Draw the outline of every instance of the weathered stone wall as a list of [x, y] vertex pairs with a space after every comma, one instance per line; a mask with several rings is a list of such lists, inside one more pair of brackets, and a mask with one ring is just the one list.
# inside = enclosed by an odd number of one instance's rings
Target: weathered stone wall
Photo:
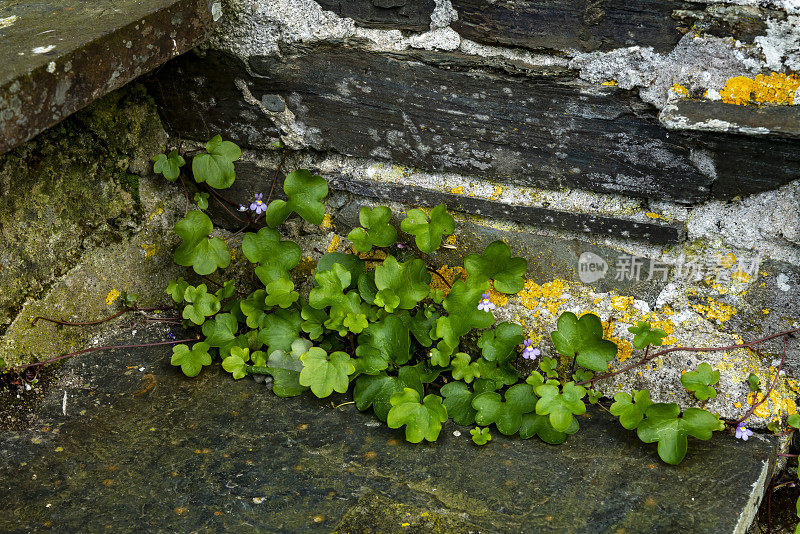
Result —
[[141, 85], [131, 85], [110, 94], [79, 113], [0, 157], [0, 356], [9, 364], [40, 360], [85, 347], [97, 329], [59, 328], [44, 321], [32, 326], [31, 319], [40, 314], [70, 321], [94, 320], [116, 312], [123, 292], [138, 293], [146, 303], [161, 302], [164, 285], [171, 275], [171, 228], [181, 194], [164, 190], [163, 183], [152, 178], [151, 157], [162, 150], [168, 140], [152, 100]]
[[[530, 262], [529, 280], [524, 291], [508, 299], [495, 294], [501, 317], [521, 321], [550, 354], [547, 333], [562, 310], [599, 312], [617, 339], [629, 338], [626, 327], [644, 318], [667, 330], [669, 343], [687, 345], [727, 345], [797, 326], [800, 312], [800, 121], [800, 77], [800, 14], [795, 1], [673, 2], [474, 0], [396, 1], [232, 0], [224, 4], [222, 21], [208, 46], [172, 62], [146, 83], [171, 134], [202, 141], [219, 132], [246, 148], [233, 195], [243, 202], [255, 192], [266, 191], [279, 158], [270, 145], [280, 138], [290, 150], [285, 167], [308, 166], [326, 175], [335, 190], [329, 204], [335, 229], [343, 236], [354, 223], [360, 205], [390, 202], [399, 212], [411, 205], [445, 203], [458, 212], [460, 230], [435, 260], [451, 266], [493, 238], [505, 239]], [[679, 383], [680, 372], [706, 360], [722, 372], [721, 395], [707, 406], [730, 418], [744, 412], [753, 400], [743, 380], [753, 371], [767, 384], [776, 372], [778, 348], [767, 347], [768, 362], [743, 350], [683, 356], [655, 363], [653, 368], [605, 386], [608, 394], [621, 386], [650, 387], [657, 399], [692, 403]], [[783, 365], [788, 377], [756, 413], [761, 424], [795, 411], [800, 352], [794, 348]], [[587, 283], [577, 268], [581, 257], [608, 263], [607, 276]], [[632, 357], [630, 343], [622, 341], [618, 365]], [[614, 269], [633, 257], [641, 271]], [[335, 237], [327, 249], [345, 248], [348, 243]]]

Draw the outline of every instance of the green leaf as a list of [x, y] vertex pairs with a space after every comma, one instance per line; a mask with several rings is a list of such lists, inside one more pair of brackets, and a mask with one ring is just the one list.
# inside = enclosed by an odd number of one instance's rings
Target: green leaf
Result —
[[170, 295], [175, 303], [181, 304], [184, 300], [184, 292], [189, 286], [188, 282], [186, 282], [182, 277], [175, 280], [170, 281], [166, 289], [166, 293]]
[[349, 384], [348, 376], [355, 372], [355, 368], [351, 362], [350, 356], [343, 352], [335, 352], [329, 355], [326, 351], [318, 347], [311, 347], [300, 359], [304, 365], [300, 374], [299, 381], [301, 385], [310, 387], [312, 391], [317, 397], [322, 398], [329, 396], [333, 391], [344, 393], [348, 390]]
[[224, 370], [232, 374], [234, 379], [241, 379], [247, 375], [247, 362], [250, 360], [249, 349], [238, 347], [234, 347], [231, 351], [231, 355], [225, 358], [222, 363], [222, 366]]
[[219, 300], [223, 300], [232, 297], [235, 292], [235, 282], [232, 280], [227, 280], [219, 290], [214, 294]]
[[519, 381], [519, 377], [517, 371], [508, 363], [500, 365], [497, 361], [490, 362], [481, 357], [477, 361], [479, 371], [482, 378], [489, 379], [501, 385], [512, 385]]
[[349, 271], [340, 264], [337, 263], [332, 265], [331, 270], [327, 271], [317, 271], [315, 278], [317, 285], [309, 294], [309, 302], [310, 306], [316, 309], [322, 309], [329, 306], [334, 306], [343, 304], [345, 299], [344, 291], [350, 285], [351, 279], [351, 275]]
[[288, 272], [299, 263], [301, 256], [301, 249], [294, 241], [281, 241], [279, 231], [269, 228], [262, 228], [256, 233], [250, 232], [245, 234], [242, 244], [242, 252], [248, 260], [259, 265], [255, 270], [256, 274], [265, 286], [270, 283], [281, 278], [289, 278]]
[[252, 293], [245, 299], [240, 302], [239, 306], [241, 311], [246, 318], [246, 323], [249, 328], [258, 328], [266, 314], [265, 312], [266, 308], [265, 300], [266, 296], [266, 291], [262, 289], [258, 289]]
[[547, 357], [543, 357], [539, 364], [539, 369], [546, 374], [547, 378], [557, 378], [558, 376], [557, 368], [558, 364], [556, 358]]
[[436, 440], [441, 430], [441, 425], [448, 420], [447, 410], [442, 403], [441, 397], [432, 394], [426, 395], [421, 403], [419, 392], [411, 388], [406, 388], [401, 392], [396, 393], [389, 399], [392, 406], [387, 417], [387, 423], [390, 428], [399, 428], [404, 425], [406, 426], [405, 434], [406, 440], [412, 443], [419, 443], [424, 439], [431, 442]]
[[681, 382], [688, 391], [694, 392], [695, 397], [701, 401], [715, 398], [717, 394], [716, 390], [712, 386], [718, 383], [720, 376], [719, 371], [714, 371], [708, 363], [702, 362], [695, 371], [687, 372], [681, 376]]
[[537, 399], [532, 387], [527, 384], [517, 384], [505, 391], [505, 403], [500, 394], [493, 391], [488, 391], [475, 396], [472, 402], [472, 407], [477, 411], [475, 420], [478, 425], [485, 426], [494, 423], [499, 431], [505, 435], [511, 435], [517, 432], [521, 428], [523, 414], [532, 412], [536, 409]]
[[536, 414], [541, 415], [549, 415], [550, 423], [556, 431], [565, 432], [571, 425], [575, 415], [580, 415], [586, 412], [586, 407], [582, 399], [586, 393], [586, 389], [571, 382], [567, 382], [560, 392], [558, 386], [551, 384], [544, 384], [537, 387], [535, 393], [541, 397], [536, 404]]
[[261, 322], [258, 338], [261, 342], [268, 346], [268, 354], [275, 350], [289, 350], [295, 340], [299, 338], [300, 326], [302, 321], [299, 312], [295, 310], [278, 310], [268, 315], [265, 315]]
[[267, 295], [265, 298], [265, 306], [278, 306], [281, 308], [287, 308], [299, 299], [299, 294], [294, 289], [294, 283], [288, 278], [281, 278], [266, 285]]
[[458, 381], [451, 381], [441, 387], [440, 392], [444, 398], [443, 402], [449, 415], [455, 423], [463, 426], [467, 426], [474, 423], [477, 410], [472, 407], [472, 400], [478, 395], [487, 391], [493, 391], [497, 385], [492, 381], [483, 379], [478, 379], [474, 382], [472, 391], [464, 382]]
[[432, 346], [433, 342], [430, 335], [431, 331], [435, 328], [436, 322], [439, 316], [431, 306], [427, 305], [418, 310], [414, 316], [410, 316], [409, 327], [411, 332], [419, 343], [424, 347], [428, 348]]
[[325, 207], [321, 201], [328, 195], [328, 185], [325, 179], [320, 176], [313, 175], [308, 170], [299, 169], [286, 176], [283, 187], [288, 199], [287, 201], [281, 200], [275, 200], [270, 203], [265, 214], [265, 220], [268, 225], [273, 228], [282, 223], [294, 212], [310, 223], [317, 225], [322, 223], [325, 213]]
[[209, 197], [209, 193], [203, 192], [195, 192], [193, 200], [200, 210], [204, 210], [208, 209], [209, 203], [208, 201]]
[[174, 260], [176, 264], [187, 267], [192, 267], [195, 272], [200, 275], [207, 275], [212, 273], [218, 268], [226, 268], [230, 263], [230, 254], [224, 241], [216, 237], [208, 238], [213, 229], [213, 225], [209, 217], [201, 211], [191, 209], [185, 217], [176, 223], [174, 228], [176, 233], [183, 241], [174, 254]]
[[357, 408], [362, 411], [372, 407], [377, 418], [385, 423], [392, 405], [390, 401], [392, 395], [407, 388], [415, 389], [421, 396], [423, 389], [419, 374], [415, 368], [408, 366], [400, 367], [398, 377], [390, 376], [383, 372], [376, 375], [361, 375], [356, 380], [353, 395]]
[[301, 329], [309, 335], [310, 339], [314, 340], [318, 339], [323, 335], [324, 331], [323, 323], [327, 320], [328, 316], [324, 309], [318, 310], [303, 302], [301, 316], [303, 320], [301, 324]]
[[279, 397], [288, 397], [297, 396], [309, 388], [299, 383], [299, 376], [304, 366], [299, 357], [305, 353], [313, 346], [310, 341], [303, 339], [296, 339], [291, 346], [291, 352], [279, 350], [274, 351], [270, 354], [267, 364], [270, 373], [274, 379], [272, 391]]
[[524, 339], [524, 331], [521, 325], [508, 322], [503, 322], [493, 329], [485, 331], [479, 340], [478, 345], [482, 350], [483, 358], [489, 361], [496, 361], [500, 363], [504, 363], [508, 361], [515, 352], [516, 347], [522, 343]]
[[369, 325], [364, 332], [358, 338], [358, 346], [355, 353], [358, 357], [356, 364], [358, 371], [368, 374], [376, 374], [387, 368], [390, 361], [396, 365], [405, 365], [411, 357], [410, 350], [410, 337], [409, 330], [398, 316], [389, 315], [381, 321]]
[[175, 149], [168, 154], [170, 155], [160, 154], [156, 155], [153, 159], [154, 163], [153, 172], [156, 174], [162, 174], [168, 181], [173, 182], [178, 179], [180, 172], [180, 167], [185, 166], [185, 160]]
[[563, 432], [556, 430], [550, 422], [549, 416], [532, 413], [523, 414], [522, 424], [518, 433], [522, 439], [528, 439], [536, 435], [545, 442], [549, 444], [556, 445], [563, 443], [569, 434], [575, 434], [579, 429], [579, 425], [577, 419], [573, 418], [572, 423], [569, 428]]
[[520, 257], [512, 257], [510, 247], [502, 241], [495, 241], [486, 247], [482, 255], [470, 254], [464, 259], [464, 264], [469, 277], [481, 281], [494, 280], [494, 287], [497, 291], [508, 294], [517, 293], [523, 289], [524, 285], [523, 276], [527, 270], [527, 261]]
[[375, 283], [378, 290], [375, 299], [375, 304], [384, 308], [390, 313], [397, 307], [404, 309], [412, 309], [422, 300], [427, 297], [429, 291], [430, 277], [424, 262], [418, 258], [404, 263], [400, 263], [391, 255], [385, 258], [382, 264], [375, 268]]
[[236, 334], [238, 327], [238, 322], [232, 314], [228, 313], [222, 313], [207, 321], [203, 324], [202, 331], [206, 341], [210, 346], [219, 348], [220, 355], [224, 357], [230, 354], [233, 347], [237, 346], [242, 348], [247, 346], [246, 338], [242, 336], [237, 339]]
[[206, 143], [206, 153], [199, 154], [192, 159], [192, 170], [195, 181], [199, 183], [205, 182], [210, 186], [216, 189], [224, 189], [230, 187], [235, 180], [236, 175], [233, 162], [241, 158], [241, 148], [229, 141], [223, 141], [219, 134]]
[[661, 346], [663, 339], [667, 336], [666, 332], [660, 329], [653, 330], [648, 322], [644, 321], [639, 321], [637, 326], [628, 328], [628, 331], [635, 334], [633, 344], [636, 349], [643, 349], [649, 345], [657, 346]]
[[171, 364], [175, 366], [180, 366], [183, 373], [189, 377], [194, 377], [198, 375], [204, 366], [211, 365], [212, 359], [208, 352], [209, 346], [206, 342], [199, 342], [194, 344], [190, 351], [188, 346], [184, 344], [180, 344], [173, 347], [173, 354], [171, 358]]
[[[359, 280], [365, 270], [365, 262], [355, 255], [337, 252], [325, 253], [318, 261], [315, 272], [315, 275], [320, 272], [331, 270], [334, 264], [338, 263], [350, 273], [350, 284], [345, 289], [355, 288]], [[374, 271], [370, 272], [374, 275]]]
[[472, 382], [476, 378], [480, 378], [480, 368], [478, 362], [471, 362], [471, 356], [462, 352], [455, 355], [451, 362], [452, 368], [452, 375], [455, 380], [462, 380], [468, 384]]
[[588, 369], [599, 372], [607, 370], [609, 362], [616, 356], [618, 348], [616, 344], [603, 338], [603, 330], [602, 323], [597, 315], [589, 313], [579, 319], [573, 312], [564, 312], [559, 317], [557, 323], [557, 331], [551, 333], [551, 338], [556, 349], [560, 354], [570, 357], [576, 357], [577, 364]]
[[758, 376], [752, 373], [750, 373], [747, 379], [748, 386], [751, 391], [755, 392], [759, 391], [760, 387], [760, 380]]
[[205, 322], [205, 318], [213, 315], [220, 311], [221, 307], [220, 301], [213, 295], [207, 293], [207, 288], [204, 283], [196, 287], [188, 286], [184, 292], [184, 299], [191, 304], [187, 305], [182, 312], [182, 318], [190, 320], [197, 325], [201, 325]]
[[686, 455], [688, 443], [687, 436], [691, 436], [703, 440], [710, 439], [714, 430], [719, 430], [722, 424], [718, 417], [705, 410], [694, 408], [687, 409], [681, 417], [679, 405], [672, 403], [654, 403], [645, 412], [645, 418], [637, 428], [637, 433], [640, 439], [646, 443], [658, 442], [658, 453], [661, 459], [669, 464], [676, 465], [680, 463]]
[[347, 239], [351, 241], [356, 251], [363, 253], [369, 252], [373, 246], [378, 247], [387, 247], [395, 243], [397, 236], [397, 231], [390, 223], [392, 215], [391, 210], [385, 206], [379, 206], [372, 209], [366, 206], [361, 208], [359, 215], [359, 221], [363, 228], [355, 228], [348, 234]]
[[648, 390], [643, 390], [639, 391], [635, 391], [633, 396], [625, 392], [618, 392], [614, 397], [615, 401], [610, 408], [610, 413], [619, 417], [620, 424], [626, 429], [631, 430], [636, 429], [644, 417], [644, 412], [653, 404], [649, 396], [650, 394]]
[[416, 244], [420, 251], [430, 254], [440, 246], [443, 235], [450, 234], [455, 230], [455, 222], [453, 218], [446, 210], [445, 205], [441, 204], [431, 210], [430, 217], [421, 209], [413, 209], [408, 211], [407, 218], [401, 222], [401, 229], [405, 232], [414, 235]]
[[481, 446], [486, 444], [491, 441], [490, 428], [483, 428], [477, 427], [470, 430], [471, 436], [474, 443]]
[[442, 304], [449, 315], [437, 319], [436, 328], [436, 336], [444, 340], [436, 347], [444, 354], [450, 355], [458, 345], [460, 338], [474, 328], [481, 329], [491, 326], [494, 322], [494, 318], [491, 312], [482, 311], [477, 309], [477, 305], [486, 286], [482, 285], [469, 285], [460, 279], [454, 285]]

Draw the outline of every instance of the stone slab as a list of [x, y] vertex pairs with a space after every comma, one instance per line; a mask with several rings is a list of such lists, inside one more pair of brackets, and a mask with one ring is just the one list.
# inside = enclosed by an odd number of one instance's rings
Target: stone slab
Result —
[[497, 45], [543, 49], [593, 51], [632, 46], [651, 46], [658, 51], [671, 50], [683, 34], [676, 29], [679, 25], [671, 16], [673, 10], [692, 6], [686, 2], [657, 0], [641, 0], [633, 2], [626, 0], [499, 0], [489, 2], [479, 0], [453, 0], [452, 4], [458, 13], [458, 20], [451, 25], [459, 34], [472, 40]]
[[0, 68], [0, 155], [75, 112], [99, 97], [152, 70], [169, 59], [194, 47], [209, 32], [212, 22], [210, 2], [206, 0], [94, 0], [87, 2], [72, 0], [48, 0], [36, 2], [17, 1], [0, 5], [0, 57], [5, 58]]
[[[796, 178], [800, 165], [800, 142], [795, 140], [720, 134], [716, 132], [673, 132], [659, 124], [656, 111], [631, 92], [614, 87], [590, 86], [561, 69], [534, 70], [497, 61], [489, 66], [476, 58], [458, 53], [424, 52], [376, 53], [349, 46], [311, 46], [282, 57], [251, 56], [247, 69], [240, 60], [219, 52], [187, 56], [172, 62], [148, 81], [166, 124], [180, 137], [205, 140], [218, 133], [248, 147], [269, 147], [279, 133], [300, 145], [350, 156], [384, 160], [433, 171], [448, 171], [545, 189], [573, 188], [690, 203], [716, 198], [730, 198], [776, 188]], [[263, 96], [279, 95], [287, 106], [283, 112], [270, 111], [263, 103]]]
[[[279, 399], [253, 380], [234, 381], [213, 366], [196, 379], [187, 379], [169, 364], [170, 347], [123, 349], [86, 355], [65, 364], [43, 404], [37, 421], [26, 431], [7, 431], [0, 436], [0, 497], [4, 503], [0, 526], [3, 531], [28, 531], [49, 528], [64, 531], [291, 531], [478, 532], [744, 532], [751, 522], [775, 458], [775, 442], [759, 437], [743, 443], [728, 435], [718, 435], [708, 442], [691, 440], [689, 454], [679, 467], [659, 462], [654, 446], [642, 444], [603, 412], [592, 408], [580, 421], [582, 429], [560, 447], [496, 435], [489, 445], [480, 449], [471, 443], [467, 429], [446, 423], [436, 444], [416, 445], [404, 443], [401, 432], [378, 424], [370, 414], [361, 414], [343, 397], [321, 401], [307, 395], [292, 399]], [[121, 343], [165, 340], [167, 332], [160, 326], [121, 337]]]
[[685, 29], [718, 37], [733, 37], [743, 42], [752, 43], [756, 37], [767, 34], [767, 20], [778, 21], [785, 21], [787, 16], [785, 11], [764, 8], [753, 5], [712, 4], [704, 6], [704, 9], [676, 9], [671, 16], [677, 21], [681, 22]]
[[666, 105], [659, 116], [661, 123], [671, 130], [689, 130], [752, 135], [800, 139], [800, 106], [785, 105], [777, 106], [745, 106], [725, 103], [718, 101], [696, 100], [680, 100]]
[[342, 17], [353, 18], [360, 26], [408, 30], [425, 31], [429, 29], [431, 21], [431, 14], [436, 6], [434, 0], [316, 0], [324, 9], [332, 11]]

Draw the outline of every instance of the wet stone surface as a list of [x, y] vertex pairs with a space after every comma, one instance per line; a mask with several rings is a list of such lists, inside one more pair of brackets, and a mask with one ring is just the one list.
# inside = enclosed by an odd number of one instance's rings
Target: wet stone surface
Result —
[[[410, 531], [735, 532], [747, 521], [746, 503], [757, 504], [775, 451], [773, 443], [763, 438], [743, 443], [723, 434], [707, 442], [691, 441], [689, 455], [679, 468], [660, 463], [652, 446], [643, 445], [604, 413], [594, 410], [580, 419], [581, 431], [559, 447], [496, 435], [488, 447], [479, 448], [471, 443], [467, 429], [446, 423], [436, 444], [412, 445], [403, 441], [402, 433], [378, 424], [372, 416], [357, 411], [341, 397], [323, 401], [307, 396], [281, 400], [253, 380], [233, 381], [214, 365], [192, 381], [169, 365], [170, 346], [90, 354], [66, 363], [43, 405], [38, 420], [26, 431], [8, 431], [0, 437], [0, 498], [4, 504], [0, 531], [24, 531], [52, 528], [63, 531], [208, 531], [269, 530]], [[120, 340], [126, 342], [162, 341], [166, 332], [154, 328]]]
[[94, 0], [87, 2], [72, 0], [49, 0], [34, 2], [4, 2], [0, 7], [0, 55], [4, 60], [0, 69], [0, 155], [68, 116], [98, 98], [162, 64], [169, 59], [192, 48], [207, 34], [212, 24], [211, 3], [206, 0]]

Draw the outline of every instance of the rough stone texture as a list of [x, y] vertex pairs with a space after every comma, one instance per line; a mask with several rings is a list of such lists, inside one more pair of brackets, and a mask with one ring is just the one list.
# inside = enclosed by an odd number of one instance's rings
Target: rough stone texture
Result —
[[[797, 141], [701, 133], [670, 133], [660, 126], [652, 109], [631, 93], [614, 87], [589, 87], [559, 69], [519, 70], [501, 62], [483, 70], [473, 57], [457, 53], [417, 52], [375, 53], [346, 46], [324, 46], [286, 55], [283, 59], [257, 56], [248, 59], [252, 77], [237, 59], [211, 52], [200, 58], [190, 55], [172, 62], [148, 82], [167, 124], [181, 137], [203, 139], [216, 130], [246, 146], [267, 147], [280, 131], [287, 145], [332, 151], [349, 156], [378, 158], [432, 170], [471, 173], [531, 187], [576, 188], [692, 203], [711, 198], [729, 198], [777, 187], [795, 178], [800, 162]], [[284, 99], [287, 109], [279, 113], [267, 110], [260, 98], [277, 94]], [[195, 90], [185, 91], [187, 79]]]
[[0, 306], [0, 333], [4, 331], [27, 297], [41, 297], [55, 279], [69, 270], [85, 251], [104, 245], [121, 242], [139, 227], [145, 215], [140, 190], [139, 173], [149, 172], [151, 156], [162, 149], [166, 137], [152, 103], [141, 86], [134, 86], [107, 96], [79, 114], [0, 158]]
[[[688, 458], [678, 467], [659, 462], [653, 445], [644, 445], [606, 414], [593, 408], [580, 420], [581, 430], [559, 447], [497, 435], [487, 447], [475, 448], [466, 429], [447, 423], [435, 445], [405, 444], [401, 431], [389, 429], [348, 404], [335, 409], [307, 394], [295, 399], [280, 399], [252, 380], [233, 381], [213, 367], [192, 381], [169, 365], [170, 347], [157, 348], [109, 351], [71, 360], [61, 370], [61, 379], [46, 398], [38, 420], [28, 431], [6, 431], [0, 438], [0, 496], [5, 504], [0, 526], [5, 531], [51, 528], [70, 530], [139, 530], [170, 531], [263, 529], [355, 532], [363, 530], [437, 532], [469, 531], [672, 532], [744, 532], [752, 519], [774, 462], [775, 444], [760, 435], [746, 443], [720, 433], [707, 443], [691, 439]], [[166, 334], [163, 329], [153, 329], [119, 341], [161, 341]]]
[[351, 18], [361, 25], [368, 27], [380, 27], [410, 30], [427, 30], [431, 23], [431, 15], [435, 7], [435, 0], [348, 0], [343, 2], [339, 0], [316, 0], [324, 9], [332, 11], [342, 17]]
[[193, 47], [208, 33], [212, 20], [210, 4], [207, 0], [94, 0], [90, 2], [77, 2], [73, 0], [50, 0], [43, 2], [16, 2], [0, 7], [0, 57], [6, 58], [0, 70], [0, 155], [80, 109], [90, 102], [162, 64], [167, 60]]
[[689, 3], [680, 1], [648, 0], [633, 2], [622, 0], [601, 1], [595, 0], [558, 0], [554, 1], [528, 0], [501, 0], [490, 2], [478, 0], [453, 0], [453, 6], [458, 12], [458, 20], [451, 25], [463, 36], [476, 41], [496, 45], [542, 49], [594, 51], [637, 45], [650, 46], [657, 50], [669, 50], [676, 44], [682, 35], [677, 29], [678, 24], [671, 16], [673, 10], [691, 7]]
[[800, 106], [765, 106], [761, 107], [732, 105], [717, 101], [699, 100], [679, 100], [666, 104], [659, 116], [661, 123], [671, 130], [689, 130], [747, 134], [756, 136], [766, 135], [796, 139], [800, 139]]
[[673, 12], [672, 17], [683, 24], [685, 29], [704, 33], [718, 37], [732, 36], [741, 41], [752, 43], [756, 37], [764, 35], [768, 28], [767, 19], [782, 21], [786, 19], [787, 15], [784, 11], [773, 9], [765, 9], [757, 6], [713, 4], [707, 6], [703, 9], [680, 9]]

